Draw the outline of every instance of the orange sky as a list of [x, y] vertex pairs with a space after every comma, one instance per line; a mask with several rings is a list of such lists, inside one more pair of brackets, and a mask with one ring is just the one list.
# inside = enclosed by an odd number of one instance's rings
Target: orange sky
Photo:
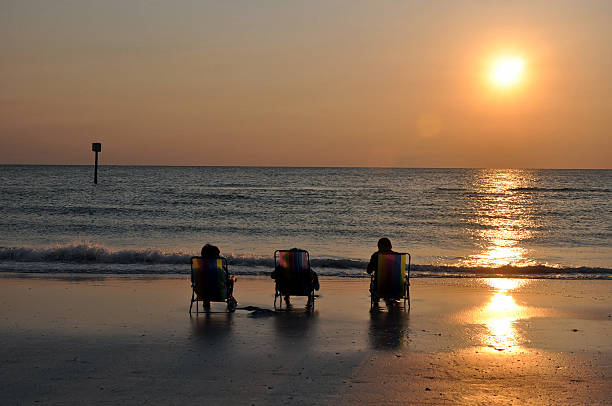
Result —
[[[57, 2], [22, 0], [0, 2], [0, 163], [91, 164], [91, 141], [102, 141], [101, 164], [462, 167], [612, 168], [612, 46], [611, 1], [434, 1], [295, 1], [68, 1]], [[524, 80], [516, 87], [502, 92], [489, 86], [487, 69], [493, 57], [505, 53], [520, 54], [526, 61]]]

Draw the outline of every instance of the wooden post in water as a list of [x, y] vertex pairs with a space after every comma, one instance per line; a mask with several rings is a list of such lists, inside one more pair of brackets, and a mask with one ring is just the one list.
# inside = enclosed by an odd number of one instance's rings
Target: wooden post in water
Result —
[[92, 151], [96, 152], [95, 153], [95, 160], [94, 179], [94, 184], [97, 184], [97, 180], [98, 160], [98, 153], [101, 152], [101, 143], [92, 143]]

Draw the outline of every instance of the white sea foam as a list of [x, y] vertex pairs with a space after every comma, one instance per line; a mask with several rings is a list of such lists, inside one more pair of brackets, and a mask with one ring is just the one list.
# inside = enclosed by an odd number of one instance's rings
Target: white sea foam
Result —
[[[5, 272], [30, 273], [91, 273], [114, 274], [178, 274], [189, 273], [189, 265], [192, 254], [184, 251], [165, 251], [153, 248], [113, 250], [103, 246], [87, 242], [49, 247], [0, 247], [0, 271]], [[556, 279], [612, 279], [612, 269], [597, 267], [562, 267], [546, 265], [489, 267], [471, 267], [456, 265], [441, 265], [413, 264], [410, 269], [410, 277], [522, 277]], [[365, 271], [368, 261], [351, 259], [311, 258], [311, 267], [324, 276], [351, 277], [368, 277]], [[274, 266], [274, 257], [249, 254], [234, 254], [226, 256], [233, 273], [247, 275], [268, 275]]]

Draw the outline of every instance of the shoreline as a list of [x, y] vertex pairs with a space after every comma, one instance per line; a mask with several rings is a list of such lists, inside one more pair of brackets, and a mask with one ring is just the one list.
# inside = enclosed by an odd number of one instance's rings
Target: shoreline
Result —
[[80, 280], [41, 278], [3, 278], [0, 288], [0, 404], [43, 403], [82, 404], [169, 404], [233, 403], [240, 404], [356, 404], [360, 405], [509, 403], [606, 404], [612, 400], [612, 343], [608, 340], [612, 332], [612, 282], [598, 281], [531, 280], [459, 278], [414, 278], [411, 289], [412, 310], [369, 312], [368, 279], [322, 277], [314, 314], [304, 312], [305, 298], [294, 298], [294, 311], [273, 312], [273, 281], [267, 277], [239, 276], [235, 291], [239, 310], [225, 314], [223, 304], [213, 304], [213, 314], [188, 317], [190, 291], [187, 275], [160, 278], [148, 275], [144, 278], [104, 278]]
[[[417, 265], [410, 272], [410, 279], [430, 278], [435, 279], [470, 279], [495, 278], [561, 280], [612, 280], [612, 269], [599, 267], [595, 268], [584, 267], [574, 268], [545, 268], [543, 273], [540, 266], [528, 267], [533, 271], [529, 273], [523, 273], [524, 267], [509, 266], [494, 268], [476, 268], [448, 266]], [[15, 272], [14, 268], [4, 269], [0, 263], [0, 277], [12, 278], [29, 277], [35, 278], [56, 277], [105, 277], [138, 278], [150, 276], [159, 278], [172, 277], [183, 277], [190, 274], [189, 264], [183, 264], [167, 269], [146, 270], [141, 267], [127, 271], [120, 271], [121, 266], [125, 268], [126, 264], [114, 264], [116, 269], [108, 269], [104, 271], [96, 268], [88, 270], [93, 264], [75, 264], [81, 268], [76, 271], [72, 268], [60, 270], [54, 268], [50, 271], [40, 269], [40, 265], [30, 262], [20, 263], [20, 270]], [[362, 269], [341, 268], [332, 271], [328, 268], [321, 268], [313, 267], [320, 277], [327, 278], [354, 279], [367, 279], [371, 277]], [[230, 273], [242, 277], [268, 277], [272, 270], [268, 267], [230, 265]], [[22, 269], [26, 263], [31, 269]]]

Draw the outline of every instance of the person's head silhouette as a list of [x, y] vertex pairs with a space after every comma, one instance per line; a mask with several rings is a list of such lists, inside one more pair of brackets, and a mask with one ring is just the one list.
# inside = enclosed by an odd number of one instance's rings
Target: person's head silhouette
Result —
[[220, 252], [219, 248], [213, 245], [209, 244], [205, 244], [202, 248], [201, 252], [201, 256], [207, 258], [215, 258], [219, 256]]
[[378, 250], [381, 252], [391, 251], [392, 250], [392, 246], [391, 242], [389, 238], [383, 237], [384, 238], [380, 238], [378, 242]]

